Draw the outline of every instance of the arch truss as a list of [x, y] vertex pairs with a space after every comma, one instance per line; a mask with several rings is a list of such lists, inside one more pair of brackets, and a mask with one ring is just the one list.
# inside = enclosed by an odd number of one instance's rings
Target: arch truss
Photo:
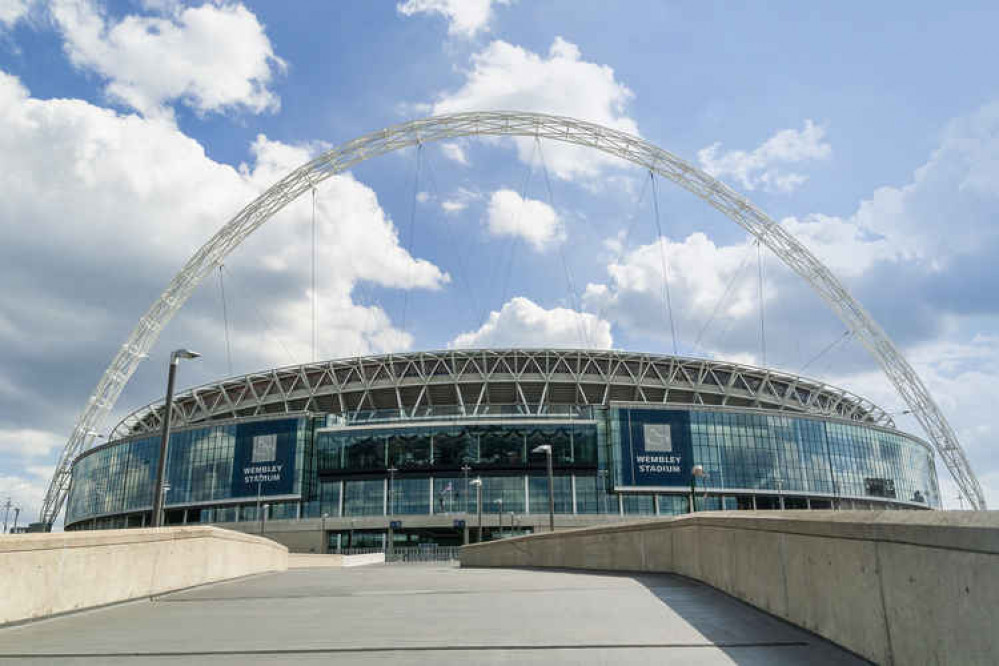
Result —
[[193, 255], [140, 320], [99, 381], [62, 452], [42, 505], [40, 521], [51, 525], [58, 516], [68, 491], [73, 460], [91, 445], [123, 389], [164, 328], [201, 282], [248, 236], [280, 210], [324, 180], [366, 160], [407, 147], [468, 136], [517, 136], [552, 140], [596, 149], [640, 166], [688, 190], [744, 228], [800, 276], [805, 279], [877, 361], [935, 447], [962, 493], [975, 509], [986, 509], [985, 497], [954, 432], [919, 376], [875, 320], [832, 274], [803, 244], [745, 197], [684, 160], [631, 134], [576, 119], [526, 112], [486, 111], [451, 114], [407, 122], [367, 134], [326, 152], [288, 174], [235, 215]]

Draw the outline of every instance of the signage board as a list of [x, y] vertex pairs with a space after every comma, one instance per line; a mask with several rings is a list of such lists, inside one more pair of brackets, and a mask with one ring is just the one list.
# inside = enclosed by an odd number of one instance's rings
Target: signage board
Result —
[[689, 486], [693, 461], [689, 412], [681, 410], [621, 407], [614, 410], [618, 421], [616, 431], [618, 441], [613, 442], [621, 472], [619, 487], [649, 487], [672, 488]]
[[392, 520], [394, 521], [390, 521], [390, 529], [394, 530], [398, 530], [402, 528], [402, 521], [398, 520]]
[[232, 497], [250, 497], [259, 494], [263, 496], [292, 494], [294, 489], [297, 419], [281, 420], [239, 424], [236, 428], [232, 490]]

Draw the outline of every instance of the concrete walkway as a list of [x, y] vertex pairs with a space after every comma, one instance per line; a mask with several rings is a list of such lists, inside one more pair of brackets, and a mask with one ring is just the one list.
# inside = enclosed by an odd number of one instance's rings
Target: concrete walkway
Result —
[[219, 583], [164, 596], [0, 630], [0, 666], [10, 663], [43, 664], [124, 664], [153, 662], [158, 665], [211, 663], [215, 666], [234, 664], [334, 663], [343, 664], [665, 664], [842, 664], [863, 662], [814, 636], [753, 609], [703, 585], [670, 575], [629, 575], [527, 570], [463, 569], [448, 566], [378, 565], [359, 569], [300, 569]]

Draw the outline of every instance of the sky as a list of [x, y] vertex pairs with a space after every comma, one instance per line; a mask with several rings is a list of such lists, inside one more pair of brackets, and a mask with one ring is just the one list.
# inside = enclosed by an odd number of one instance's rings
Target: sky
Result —
[[[575, 117], [634, 134], [698, 166], [750, 198], [815, 253], [865, 306], [912, 363], [957, 433], [991, 506], [999, 504], [999, 422], [994, 395], [999, 378], [999, 84], [996, 3], [773, 3], [735, 7], [728, 2], [460, 0], [246, 2], [150, 0], [0, 0], [0, 489], [33, 521], [61, 448], [104, 369], [141, 316], [187, 259], [240, 209], [298, 165], [351, 139], [409, 119], [469, 110], [523, 110]], [[597, 151], [530, 139], [461, 139], [383, 155], [333, 178], [274, 217], [236, 249], [181, 309], [126, 388], [104, 430], [163, 394], [169, 350], [188, 346], [204, 356], [181, 367], [179, 384], [186, 388], [241, 373], [321, 359], [409, 350], [501, 346], [610, 348], [727, 359], [804, 374], [863, 395], [895, 415], [900, 428], [923, 434], [871, 357], [803, 281], [732, 222], [683, 189]], [[938, 460], [944, 506], [960, 508], [956, 488]]]

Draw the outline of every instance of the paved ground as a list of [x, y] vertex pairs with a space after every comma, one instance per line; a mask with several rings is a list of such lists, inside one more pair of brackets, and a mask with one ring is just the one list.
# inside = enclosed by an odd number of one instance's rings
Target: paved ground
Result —
[[461, 569], [447, 566], [382, 565], [357, 569], [302, 569], [215, 584], [160, 597], [0, 630], [0, 664], [206, 664], [217, 666], [233, 664], [337, 663], [350, 664], [616, 664], [833, 664], [862, 662], [816, 637], [755, 610], [705, 586], [669, 575], [627, 575], [527, 570]]

